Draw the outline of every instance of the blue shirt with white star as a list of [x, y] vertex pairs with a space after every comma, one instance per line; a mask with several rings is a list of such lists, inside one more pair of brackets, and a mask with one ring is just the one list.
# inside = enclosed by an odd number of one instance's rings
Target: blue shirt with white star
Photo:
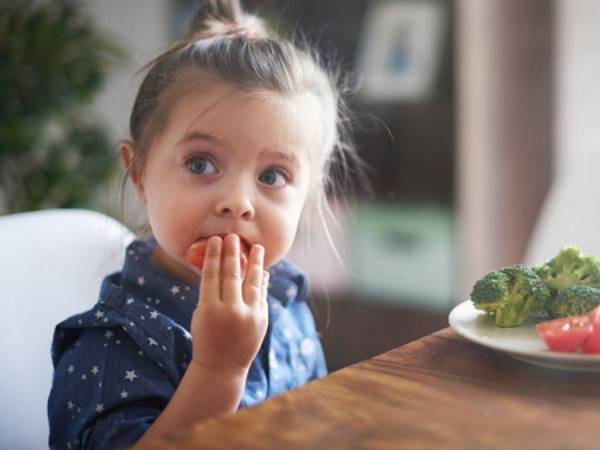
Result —
[[[136, 240], [128, 247], [123, 270], [106, 277], [101, 287], [99, 300], [92, 309], [69, 318], [57, 325], [52, 346], [52, 358], [55, 370], [48, 405], [50, 430], [49, 443], [51, 449], [110, 449], [130, 445], [140, 438], [166, 406], [182, 378], [192, 355], [192, 340], [189, 332], [192, 314], [197, 304], [199, 289], [172, 277], [153, 264], [149, 258], [156, 242], [152, 239], [146, 241]], [[311, 312], [307, 304], [308, 288], [307, 279], [301, 270], [287, 260], [282, 260], [269, 269], [270, 281], [268, 300], [269, 324], [266, 336], [250, 368], [239, 408], [246, 407], [325, 375], [327, 371], [323, 351]]]

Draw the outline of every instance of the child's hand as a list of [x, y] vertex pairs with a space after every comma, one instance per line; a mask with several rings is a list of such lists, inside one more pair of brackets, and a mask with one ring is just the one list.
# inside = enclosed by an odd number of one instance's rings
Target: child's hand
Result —
[[206, 369], [222, 372], [235, 372], [246, 371], [257, 353], [266, 333], [268, 322], [267, 293], [269, 273], [263, 269], [264, 249], [261, 245], [254, 245], [251, 249], [247, 265], [246, 276], [243, 282], [240, 264], [240, 243], [238, 235], [227, 235], [224, 240], [217, 236], [211, 237], [208, 242], [205, 260], [203, 264], [199, 303], [192, 317], [191, 328], [193, 351], [192, 362]]

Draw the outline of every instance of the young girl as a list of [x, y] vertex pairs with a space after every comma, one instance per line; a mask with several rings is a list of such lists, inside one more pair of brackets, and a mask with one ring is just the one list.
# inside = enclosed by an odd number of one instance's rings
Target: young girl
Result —
[[188, 36], [150, 63], [136, 99], [130, 121], [131, 139], [120, 143], [120, 153], [130, 179], [147, 213], [153, 238], [135, 241], [128, 247], [123, 271], [108, 276], [102, 284], [99, 301], [91, 310], [65, 320], [56, 327], [52, 351], [55, 374], [48, 405], [51, 449], [111, 448], [144, 443], [181, 431], [204, 419], [236, 411], [326, 374], [324, 355], [307, 302], [308, 287], [304, 272], [283, 258], [293, 243], [302, 213], [322, 218], [326, 210], [325, 190], [333, 157], [352, 148], [341, 144], [341, 102], [332, 80], [309, 53], [267, 32], [259, 19], [242, 13], [238, 1], [203, 1]]

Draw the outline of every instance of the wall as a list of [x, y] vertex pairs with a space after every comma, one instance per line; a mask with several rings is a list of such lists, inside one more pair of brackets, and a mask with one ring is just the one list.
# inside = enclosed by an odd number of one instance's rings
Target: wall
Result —
[[499, 1], [459, 0], [457, 13], [458, 146], [458, 185], [463, 273], [462, 286], [463, 298], [468, 294], [474, 282], [486, 273], [499, 267], [521, 262], [550, 182], [551, 170], [553, 90], [552, 29], [553, 3], [546, 0], [505, 0]]
[[563, 244], [577, 244], [586, 252], [600, 256], [600, 240], [597, 233], [600, 228], [600, 180], [600, 90], [597, 86], [600, 78], [600, 2], [593, 0], [561, 0], [557, 2], [556, 27], [555, 141], [556, 147], [554, 182], [546, 201], [528, 250], [526, 262], [536, 262], [551, 257]]
[[[162, 48], [170, 42], [169, 36], [173, 4], [167, 0], [129, 0], [125, 1], [115, 0], [82, 0], [86, 5], [86, 12], [93, 18], [99, 29], [103, 30], [128, 52], [128, 56], [121, 66], [112, 69], [103, 88], [94, 101], [92, 113], [97, 114], [100, 120], [108, 126], [114, 146], [114, 157], [118, 158], [118, 141], [129, 137], [129, 117], [138, 88], [142, 80], [141, 76], [136, 74], [139, 69], [160, 52]], [[144, 222], [144, 215], [131, 189], [125, 189], [125, 215], [120, 217], [120, 180], [117, 176], [107, 189], [99, 194], [99, 209], [116, 215], [132, 229], [140, 227]]]

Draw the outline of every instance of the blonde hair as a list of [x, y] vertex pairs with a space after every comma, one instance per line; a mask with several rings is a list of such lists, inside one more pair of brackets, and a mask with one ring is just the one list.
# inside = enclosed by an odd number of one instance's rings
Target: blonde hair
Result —
[[147, 71], [136, 97], [130, 119], [130, 131], [135, 150], [133, 163], [128, 170], [141, 170], [144, 166], [150, 142], [161, 132], [167, 121], [168, 114], [178, 96], [175, 79], [190, 71], [224, 82], [249, 92], [276, 93], [286, 97], [311, 93], [320, 102], [325, 131], [320, 148], [310, 158], [312, 165], [312, 184], [303, 221], [308, 227], [319, 221], [335, 254], [339, 258], [327, 224], [327, 216], [334, 218], [327, 199], [328, 192], [339, 197], [351, 185], [350, 166], [360, 171], [362, 164], [349, 137], [351, 120], [342, 95], [346, 88], [339, 71], [325, 69], [316, 53], [305, 44], [301, 47], [269, 30], [261, 19], [242, 10], [239, 0], [206, 0], [200, 2], [199, 9], [191, 20], [188, 34], [142, 68]]

